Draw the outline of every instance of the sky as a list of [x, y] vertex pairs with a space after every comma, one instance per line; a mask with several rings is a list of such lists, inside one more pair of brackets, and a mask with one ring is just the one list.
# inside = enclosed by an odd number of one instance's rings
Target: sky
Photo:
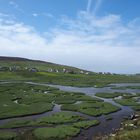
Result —
[[0, 56], [11, 56], [42, 60], [61, 64], [73, 66], [97, 72], [106, 72], [126, 74], [140, 73], [140, 4], [140, 0], [0, 0]]

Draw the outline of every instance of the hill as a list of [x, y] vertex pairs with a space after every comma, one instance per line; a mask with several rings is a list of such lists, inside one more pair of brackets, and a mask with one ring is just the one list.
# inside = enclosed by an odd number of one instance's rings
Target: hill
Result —
[[0, 57], [0, 81], [31, 81], [35, 82], [52, 84], [63, 85], [73, 86], [84, 87], [99, 87], [108, 86], [108, 84], [115, 83], [140, 83], [140, 76], [136, 75], [125, 75], [106, 73], [97, 73], [91, 72], [73, 67], [62, 65], [36, 60], [32, 60], [24, 58], [12, 57]]
[[88, 71], [80, 69], [73, 67], [57, 64], [43, 61], [37, 60], [33, 60], [24, 58], [14, 57], [4, 57], [0, 56], [0, 69], [1, 71], [4, 70], [16, 71], [20, 70], [24, 70], [39, 71], [53, 72], [62, 73], [88, 73]]

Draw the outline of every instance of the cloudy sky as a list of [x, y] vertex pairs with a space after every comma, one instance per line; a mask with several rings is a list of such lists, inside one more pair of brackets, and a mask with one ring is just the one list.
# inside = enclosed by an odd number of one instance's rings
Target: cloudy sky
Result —
[[103, 72], [126, 73], [140, 73], [140, 0], [0, 0], [0, 56], [12, 56], [43, 60], [61, 64], [74, 66], [98, 72], [103, 71]]

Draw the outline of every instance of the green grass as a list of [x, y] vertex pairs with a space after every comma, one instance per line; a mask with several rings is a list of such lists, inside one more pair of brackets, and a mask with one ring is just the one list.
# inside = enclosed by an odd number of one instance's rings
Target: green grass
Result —
[[77, 128], [87, 129], [92, 126], [98, 125], [100, 122], [97, 120], [91, 120], [87, 121], [82, 121], [74, 123], [73, 126]]
[[[45, 91], [53, 92], [58, 90], [50, 87], [46, 87], [42, 86], [32, 85], [21, 83], [19, 84], [0, 84], [0, 118], [4, 118], [20, 116], [35, 114], [41, 113], [45, 112], [50, 111], [53, 109], [53, 104], [51, 103], [54, 99], [54, 95], [52, 94], [44, 94]], [[16, 100], [17, 102], [17, 103], [15, 102]]]
[[37, 122], [41, 123], [42, 122], [53, 124], [65, 123], [72, 122], [81, 121], [79, 120], [84, 120], [84, 118], [78, 115], [72, 114], [74, 113], [66, 112], [58, 112], [60, 113], [56, 113], [50, 116], [42, 118], [40, 118]]
[[33, 132], [35, 136], [36, 136], [38, 140], [46, 140], [44, 139], [48, 140], [46, 139], [53, 140], [55, 139], [59, 140], [66, 139], [70, 137], [75, 136], [79, 133], [80, 133], [80, 129], [74, 127], [70, 125], [61, 125], [56, 127], [50, 128], [39, 128], [35, 130], [33, 131], [35, 132]]
[[[64, 66], [50, 63], [46, 63], [37, 61], [27, 61], [0, 60], [0, 65], [10, 67], [15, 65], [20, 66], [20, 70], [13, 72], [6, 71], [4, 72], [0, 72], [0, 81], [20, 81], [21, 83], [17, 84], [4, 84], [0, 85], [0, 118], [5, 118], [23, 116], [34, 114], [38, 114], [52, 110], [55, 103], [62, 105], [62, 110], [70, 110], [80, 112], [89, 115], [93, 116], [106, 115], [121, 109], [109, 103], [106, 103], [101, 100], [85, 95], [81, 93], [67, 92], [59, 91], [58, 89], [47, 86], [40, 86], [22, 83], [25, 81], [31, 81], [40, 83], [44, 83], [73, 86], [82, 87], [102, 87], [107, 86], [111, 83], [140, 83], [140, 76], [133, 75], [129, 76], [125, 75], [115, 75], [91, 73], [88, 75], [83, 74], [79, 74], [80, 69], [72, 67]], [[80, 116], [69, 113], [60, 112], [55, 114], [51, 116], [40, 118], [36, 120], [22, 120], [10, 121], [6, 124], [0, 127], [7, 128], [13, 128], [27, 126], [34, 126], [38, 127], [43, 126], [47, 126], [50, 128], [39, 128], [33, 131], [33, 132], [37, 139], [60, 139], [60, 140], [77, 135], [80, 131], [81, 127], [85, 129], [91, 126], [98, 124], [97, 120], [85, 120]], [[114, 100], [123, 105], [128, 105], [132, 107], [136, 110], [139, 110], [139, 105], [136, 100], [134, 100], [132, 95], [126, 95], [128, 96], [123, 96], [123, 100]], [[0, 140], [2, 139], [1, 137], [10, 137], [9, 140], [12, 134], [14, 138], [16, 133], [12, 133], [7, 132], [3, 133], [0, 131]], [[118, 96], [118, 93], [112, 93], [114, 94], [99, 95], [104, 97], [102, 98], [113, 98]], [[40, 72], [30, 72], [24, 69], [26, 67], [33, 67], [37, 68]], [[65, 68], [74, 71], [75, 74], [62, 73], [63, 68]], [[44, 72], [49, 69], [59, 69], [60, 73], [52, 72]], [[128, 86], [130, 87], [121, 87], [124, 89], [128, 88], [133, 89], [139, 89], [140, 87]], [[137, 139], [139, 132], [133, 132], [134, 136], [133, 137]], [[74, 104], [78, 101], [83, 101], [78, 104]], [[126, 134], [129, 133], [127, 129]], [[135, 95], [138, 97], [140, 94]], [[65, 123], [65, 125], [61, 125]]]
[[139, 106], [140, 104], [136, 102], [136, 99], [135, 101], [132, 97], [131, 99], [115, 99], [114, 101], [124, 106]]
[[114, 101], [124, 106], [130, 106], [133, 110], [138, 111], [140, 111], [140, 103], [136, 101], [138, 100], [137, 99], [131, 98], [123, 98], [121, 99], [114, 99]]
[[70, 112], [59, 112], [57, 113], [56, 113], [52, 115], [46, 117], [42, 117], [36, 120], [28, 120], [30, 119], [22, 120], [18, 120], [10, 121], [5, 124], [0, 126], [0, 128], [16, 128], [26, 126], [47, 126], [61, 124], [67, 123], [71, 123], [83, 120], [84, 120], [86, 119], [78, 115], [76, 115]]
[[111, 88], [111, 89], [118, 90], [126, 90], [128, 88], [126, 86], [114, 87], [116, 86], [112, 87]]
[[140, 89], [140, 86], [122, 86], [120, 87], [112, 87], [111, 89], [121, 90], [132, 89]]
[[96, 93], [95, 95], [99, 97], [106, 98], [114, 98], [120, 96], [128, 96], [132, 94], [128, 93], [124, 93], [116, 92], [114, 93]]
[[119, 110], [120, 110], [120, 108], [109, 103], [101, 102], [83, 102], [79, 104], [65, 104], [61, 106], [62, 110], [67, 110], [80, 112], [88, 115], [95, 116], [99, 116], [105, 114], [109, 114], [113, 112], [115, 112]]
[[0, 131], [0, 140], [14, 140], [16, 138], [17, 134], [14, 132], [4, 131]]
[[109, 138], [108, 140], [139, 140], [140, 138], [140, 129], [136, 129], [138, 130], [125, 131], [121, 134], [117, 135], [114, 137]]
[[130, 120], [126, 120], [123, 122], [120, 130], [116, 132], [114, 136], [111, 136], [108, 138], [104, 140], [139, 140], [140, 138], [140, 117], [136, 118], [138, 119]]
[[138, 83], [140, 82], [140, 78], [139, 76], [135, 76], [117, 75], [110, 75], [96, 74], [94, 73], [89, 75], [81, 74], [76, 74], [58, 73], [40, 72], [34, 72], [36, 73], [25, 71], [18, 71], [16, 72], [0, 72], [0, 80], [4, 80], [8, 81], [12, 80], [19, 81], [19, 80], [23, 81], [30, 81], [47, 83], [52, 84], [65, 85], [83, 87], [92, 87], [96, 86], [97, 87], [101, 87], [106, 86], [111, 83]]
[[[67, 92], [61, 91], [57, 89], [52, 87], [46, 86], [33, 85], [24, 83], [20, 82], [22, 83], [4, 84], [0, 84], [0, 118], [8, 118], [13, 117], [30, 115], [35, 114], [39, 114], [45, 112], [51, 111], [53, 109], [54, 105], [54, 103], [59, 104], [73, 104], [78, 101], [83, 101], [90, 102], [87, 104], [92, 104], [92, 106], [96, 104], [98, 104], [98, 102], [103, 102], [102, 100], [85, 95], [83, 93]], [[47, 91], [47, 95], [46, 93]]]
[[9, 121], [2, 125], [0, 125], [0, 128], [18, 128], [28, 126], [34, 126], [38, 124], [31, 120], [26, 120], [22, 119], [24, 120], [17, 120]]
[[17, 66], [21, 68], [18, 70], [25, 70], [25, 68], [36, 68], [41, 71], [42, 71], [42, 72], [47, 70], [50, 69], [56, 69], [60, 71], [64, 70], [62, 69], [64, 68], [69, 70], [73, 70], [75, 72], [79, 72], [80, 70], [80, 69], [73, 67], [62, 65], [52, 63], [48, 62], [38, 61], [33, 60], [29, 60], [25, 59], [23, 61], [21, 57], [21, 59], [17, 58], [16, 59], [12, 58], [7, 58], [3, 60], [0, 59], [0, 66], [4, 67], [8, 67]]
[[[112, 83], [140, 83], [140, 76], [138, 75], [130, 75], [110, 74], [99, 74], [94, 72], [90, 72], [90, 74], [80, 74], [81, 69], [78, 69], [78, 68], [61, 65], [45, 62], [39, 61], [34, 61], [25, 59], [17, 58], [6, 58], [4, 59], [0, 59], [0, 66], [5, 67], [11, 67], [16, 66], [20, 67], [17, 71], [13, 72], [5, 71], [1, 71], [0, 74], [0, 80], [6, 80], [11, 81], [15, 80], [15, 81], [19, 80], [24, 81], [30, 81], [43, 82], [53, 84], [66, 85], [84, 87], [102, 87]], [[25, 68], [35, 68], [39, 70], [38, 72], [30, 72]], [[64, 68], [68, 70], [72, 71], [76, 74], [64, 73], [62, 72]], [[48, 72], [46, 71], [50, 69], [57, 70], [59, 71], [59, 73], [53, 72]], [[88, 72], [86, 71], [82, 70], [85, 72]]]
[[23, 116], [35, 114], [39, 114], [44, 112], [51, 111], [53, 107], [53, 105], [49, 103], [40, 103], [42, 102], [35, 103], [29, 104], [31, 105], [23, 104], [17, 105], [13, 103], [9, 102], [8, 102], [4, 105], [9, 105], [7, 106], [3, 106], [1, 103], [2, 108], [0, 108], [0, 118], [7, 118], [12, 117]]

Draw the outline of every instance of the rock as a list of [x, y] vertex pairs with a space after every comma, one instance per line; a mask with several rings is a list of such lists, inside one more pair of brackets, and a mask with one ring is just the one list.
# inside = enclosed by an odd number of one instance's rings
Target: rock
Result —
[[136, 118], [140, 117], [140, 115], [135, 114], [137, 115], [135, 115]]
[[137, 121], [139, 119], [135, 119], [132, 121]]
[[134, 124], [129, 124], [129, 126], [134, 126]]
[[136, 118], [136, 115], [133, 113], [130, 117], [131, 121], [132, 120]]
[[110, 134], [110, 136], [115, 137], [117, 135], [115, 134]]

